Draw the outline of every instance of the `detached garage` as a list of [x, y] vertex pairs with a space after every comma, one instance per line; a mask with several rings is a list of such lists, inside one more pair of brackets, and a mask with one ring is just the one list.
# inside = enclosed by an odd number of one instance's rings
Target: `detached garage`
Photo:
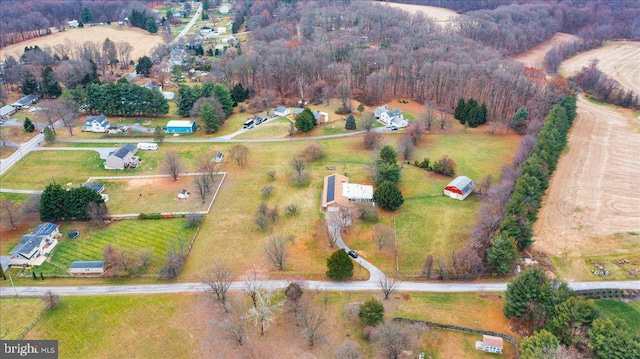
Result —
[[71, 264], [69, 271], [70, 274], [104, 274], [104, 261], [76, 261]]
[[192, 133], [196, 130], [196, 125], [194, 121], [178, 120], [170, 120], [167, 125], [167, 133]]
[[460, 200], [463, 200], [470, 195], [473, 191], [473, 181], [469, 178], [465, 176], [459, 176], [448, 184], [444, 189], [444, 195], [453, 198]]

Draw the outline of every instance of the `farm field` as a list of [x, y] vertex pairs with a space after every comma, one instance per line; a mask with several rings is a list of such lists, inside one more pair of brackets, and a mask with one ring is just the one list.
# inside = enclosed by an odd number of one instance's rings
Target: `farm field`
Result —
[[38, 316], [44, 310], [45, 306], [41, 298], [17, 298], [16, 297], [0, 297], [0, 339], [5, 340], [16, 340]]
[[427, 16], [433, 18], [436, 22], [443, 23], [449, 23], [451, 17], [457, 17], [458, 15], [454, 10], [432, 6], [418, 5], [397, 3], [385, 2], [384, 5], [403, 10], [414, 14], [419, 12], [423, 12]]
[[[60, 340], [61, 358], [92, 357], [98, 358], [117, 357], [133, 357], [142, 351], [157, 358], [188, 357], [209, 357], [242, 358], [254, 353], [260, 353], [266, 357], [298, 357], [333, 358], [333, 353], [346, 341], [352, 341], [364, 357], [373, 358], [382, 354], [362, 337], [362, 325], [358, 317], [345, 308], [356, 306], [377, 293], [314, 294], [313, 289], [305, 289], [305, 296], [313, 296], [315, 307], [327, 317], [323, 339], [310, 349], [287, 311], [280, 313], [276, 322], [265, 331], [265, 336], [260, 336], [253, 323], [247, 323], [248, 340], [242, 348], [222, 338], [222, 331], [211, 323], [219, 323], [225, 314], [221, 313], [219, 304], [213, 303], [208, 296], [183, 294], [136, 296], [91, 296], [63, 297], [58, 307], [46, 313], [42, 320], [28, 334], [26, 339], [55, 338]], [[513, 335], [508, 329], [508, 321], [501, 313], [502, 299], [496, 295], [455, 294], [441, 295], [431, 294], [409, 295], [402, 294], [401, 298], [384, 301], [387, 321], [397, 316], [428, 319], [432, 321], [449, 323], [499, 331]], [[468, 346], [451, 346], [449, 340], [458, 343], [473, 343], [479, 336], [428, 330], [416, 343], [416, 353], [422, 351], [433, 353], [435, 358], [467, 357], [488, 358], [493, 356], [478, 352]], [[454, 314], [461, 311], [476, 313], [483, 318], [476, 327], [473, 317], [460, 320]], [[234, 292], [229, 295], [237, 306], [245, 307], [249, 304], [244, 294]], [[513, 357], [508, 344], [506, 358]], [[432, 308], [425, 317], [423, 308]]]
[[518, 56], [514, 57], [514, 59], [521, 62], [527, 66], [528, 66], [544, 69], [544, 59], [546, 54], [553, 48], [559, 46], [563, 43], [578, 40], [577, 36], [570, 34], [558, 32], [550, 39], [542, 43], [530, 50]]
[[[164, 253], [170, 248], [172, 240], [181, 239], [189, 243], [196, 227], [186, 228], [186, 219], [164, 219], [162, 220], [132, 220], [116, 221], [103, 228], [98, 228], [86, 223], [66, 223], [60, 228], [64, 236], [52, 253], [52, 257], [35, 271], [47, 274], [68, 274], [68, 270], [71, 263], [78, 260], [102, 260], [104, 247], [110, 243], [118, 248], [136, 251], [148, 248], [152, 250], [152, 260], [147, 273], [155, 274], [159, 268], [163, 266]], [[75, 239], [68, 239], [65, 234], [74, 229], [80, 231], [80, 236]]]
[[623, 87], [633, 90], [636, 94], [640, 93], [640, 66], [638, 66], [638, 59], [640, 59], [640, 42], [636, 41], [607, 41], [605, 45], [599, 48], [579, 54], [563, 62], [559, 70], [563, 76], [568, 76], [580, 71], [583, 67], [587, 66], [592, 59], [599, 59], [598, 67], [601, 71], [617, 80]]
[[626, 323], [632, 331], [637, 333], [640, 332], [640, 302], [636, 301], [628, 303], [622, 301], [612, 300], [599, 300], [595, 302], [598, 308], [610, 317], [618, 319]]
[[[111, 214], [142, 213], [175, 212], [206, 211], [211, 201], [212, 194], [207, 195], [203, 204], [192, 176], [180, 176], [177, 182], [168, 177], [154, 178], [136, 178], [116, 180], [105, 180], [97, 179], [93, 182], [105, 184], [105, 193], [110, 195], [108, 205]], [[178, 199], [177, 195], [184, 188], [192, 194], [186, 199]], [[214, 192], [223, 176], [216, 176], [216, 181], [211, 187]]]
[[[582, 262], [585, 257], [613, 255], [618, 259], [631, 256], [627, 260], [638, 259], [638, 249], [637, 232], [640, 221], [636, 191], [640, 183], [640, 164], [637, 160], [636, 148], [640, 140], [640, 135], [630, 114], [610, 106], [595, 104], [580, 96], [578, 102], [578, 115], [569, 135], [567, 152], [561, 156], [558, 167], [551, 180], [534, 228], [534, 249], [544, 252], [551, 256], [557, 256], [560, 262]], [[578, 272], [568, 271], [564, 280], [598, 279], [589, 272]]]
[[164, 43], [162, 36], [158, 34], [151, 34], [144, 30], [138, 28], [126, 27], [119, 29], [114, 25], [110, 26], [101, 26], [86, 28], [69, 29], [63, 32], [58, 32], [45, 36], [32, 39], [7, 46], [3, 48], [2, 57], [5, 60], [9, 55], [18, 59], [23, 52], [25, 47], [36, 46], [43, 48], [47, 46], [52, 47], [58, 44], [67, 44], [74, 47], [88, 41], [96, 41], [102, 43], [107, 38], [116, 43], [126, 41], [133, 45], [133, 49], [129, 57], [135, 60], [145, 55], [150, 56], [154, 48], [159, 45]]

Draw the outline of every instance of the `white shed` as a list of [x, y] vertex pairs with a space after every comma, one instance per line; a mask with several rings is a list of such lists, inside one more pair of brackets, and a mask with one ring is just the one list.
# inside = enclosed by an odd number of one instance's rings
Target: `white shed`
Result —
[[74, 261], [71, 265], [69, 271], [70, 274], [104, 274], [104, 261]]

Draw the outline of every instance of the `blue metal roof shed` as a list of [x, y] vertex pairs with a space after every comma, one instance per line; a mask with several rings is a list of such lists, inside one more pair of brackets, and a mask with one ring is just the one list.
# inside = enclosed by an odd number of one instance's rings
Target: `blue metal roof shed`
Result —
[[172, 120], [167, 123], [167, 133], [192, 133], [196, 130], [196, 125], [194, 121], [178, 120]]

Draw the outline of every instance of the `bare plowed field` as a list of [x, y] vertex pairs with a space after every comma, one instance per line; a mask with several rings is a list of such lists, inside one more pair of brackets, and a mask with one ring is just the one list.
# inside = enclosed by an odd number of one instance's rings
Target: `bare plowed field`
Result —
[[130, 58], [135, 60], [144, 55], [150, 55], [153, 48], [158, 45], [164, 43], [161, 35], [153, 35], [141, 29], [133, 28], [126, 28], [118, 29], [114, 27], [101, 26], [86, 28], [72, 29], [62, 32], [58, 32], [45, 36], [32, 39], [8, 46], [2, 49], [0, 57], [4, 59], [9, 56], [19, 57], [27, 46], [52, 47], [58, 44], [63, 44], [68, 41], [72, 48], [87, 41], [97, 41], [101, 43], [107, 38], [117, 43], [125, 41], [130, 43], [133, 47]]
[[552, 38], [542, 43], [530, 50], [518, 56], [514, 57], [514, 59], [528, 66], [539, 68], [543, 69], [545, 55], [554, 47], [566, 42], [577, 40], [578, 36], [560, 32], [555, 34]]
[[580, 54], [563, 62], [560, 68], [560, 73], [566, 76], [571, 75], [579, 71], [582, 67], [587, 66], [592, 59], [599, 59], [598, 68], [605, 73], [614, 78], [626, 88], [633, 90], [636, 94], [640, 93], [640, 42], [628, 41], [612, 41], [606, 43], [603, 47]]
[[629, 112], [622, 112], [611, 106], [594, 104], [581, 96], [578, 102], [578, 115], [569, 136], [568, 152], [561, 157], [556, 171], [552, 179], [534, 228], [535, 238], [534, 248], [552, 255], [558, 255], [566, 252], [589, 254], [599, 251], [601, 245], [592, 238], [611, 236], [616, 233], [628, 232], [640, 230], [640, 197], [638, 193], [640, 186], [640, 135], [638, 123]]
[[452, 17], [456, 17], [459, 15], [453, 10], [439, 7], [418, 5], [397, 3], [386, 2], [382, 3], [376, 2], [378, 4], [384, 4], [384, 6], [388, 6], [401, 9], [414, 14], [419, 12], [423, 12], [427, 16], [431, 18], [435, 19], [436, 22], [449, 22]]

